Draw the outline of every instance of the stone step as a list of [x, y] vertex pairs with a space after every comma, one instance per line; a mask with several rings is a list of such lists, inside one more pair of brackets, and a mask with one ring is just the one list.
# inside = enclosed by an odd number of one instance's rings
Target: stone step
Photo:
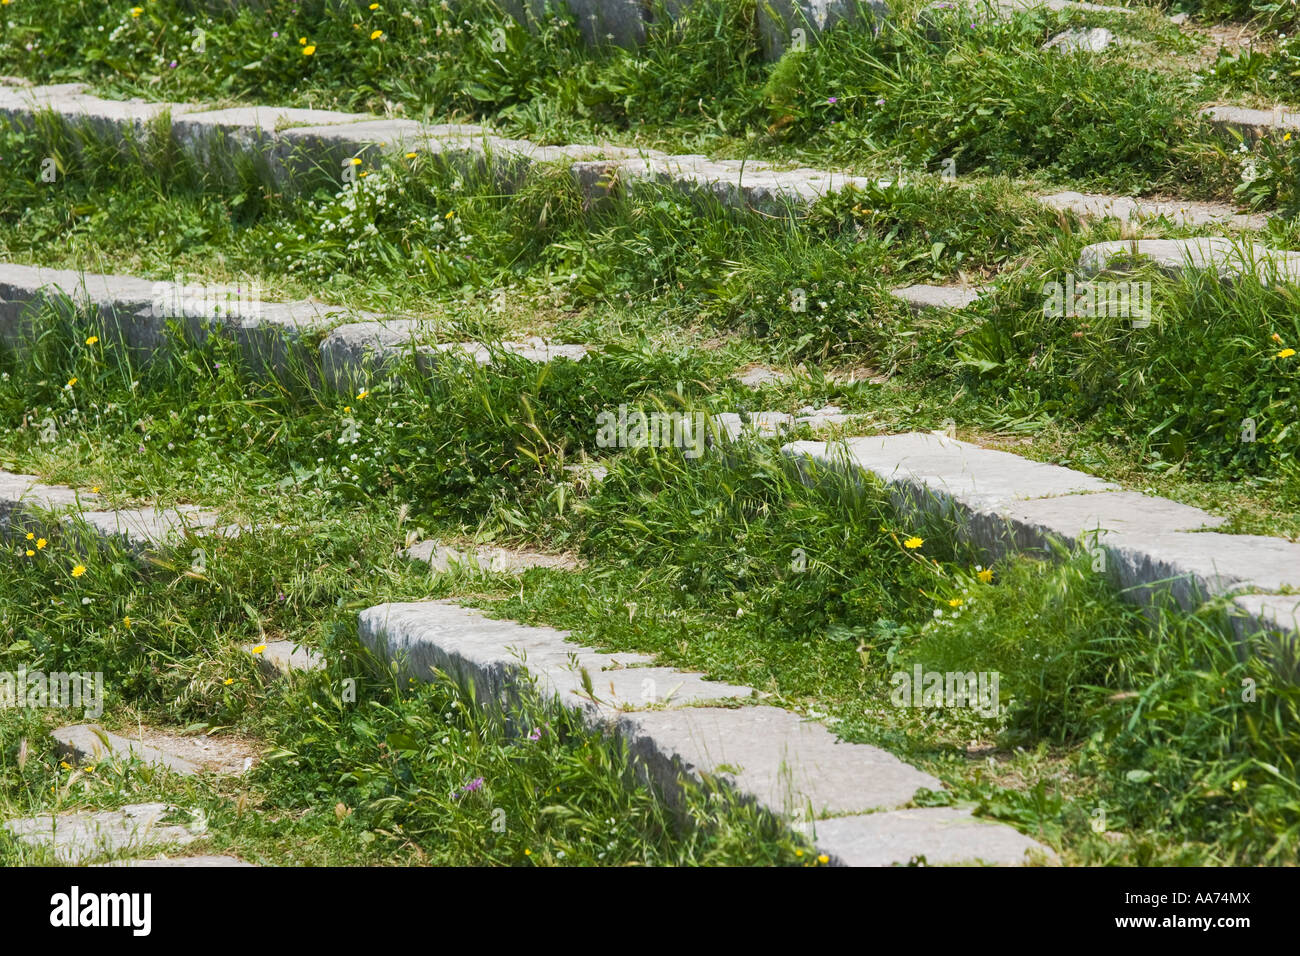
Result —
[[14, 837], [32, 846], [48, 847], [57, 861], [66, 864], [79, 864], [110, 853], [136, 852], [151, 846], [181, 846], [198, 840], [202, 835], [192, 825], [163, 822], [170, 816], [176, 816], [176, 809], [164, 803], [145, 803], [125, 806], [116, 810], [41, 815], [7, 821], [2, 824]]
[[197, 855], [184, 857], [160, 857], [152, 859], [138, 859], [114, 861], [95, 865], [106, 867], [187, 867], [251, 867], [255, 865], [231, 856]]
[[839, 817], [815, 822], [812, 826], [816, 845], [831, 858], [832, 865], [867, 867], [892, 866], [914, 862], [934, 866], [976, 862], [986, 865], [1019, 865], [1029, 862], [1052, 863], [1054, 858], [1031, 838], [1010, 827], [974, 817], [969, 811], [943, 807], [894, 810], [871, 814]]
[[1300, 130], [1300, 111], [1287, 106], [1278, 106], [1268, 110], [1226, 105], [1208, 107], [1201, 113], [1213, 125], [1226, 130], [1235, 130], [1250, 140], [1256, 140], [1271, 133], [1295, 133]]
[[[45, 485], [35, 476], [0, 471], [0, 533], [13, 537], [25, 531], [51, 533], [54, 527], [46, 513], [55, 514], [59, 531], [76, 551], [87, 551], [98, 543], [115, 542], [138, 554], [158, 545], [178, 540], [188, 533], [237, 534], [238, 528], [220, 526], [216, 513], [188, 505], [157, 509], [93, 510], [104, 503], [98, 495], [62, 486]], [[83, 527], [92, 540], [81, 540]]]
[[1273, 249], [1260, 243], [1220, 237], [1200, 237], [1184, 239], [1158, 239], [1120, 240], [1091, 244], [1081, 250], [1078, 262], [1079, 272], [1088, 277], [1118, 268], [1128, 269], [1136, 265], [1148, 264], [1172, 278], [1179, 278], [1194, 271], [1213, 271], [1222, 279], [1230, 281], [1250, 276], [1265, 284], [1300, 281], [1300, 252]]
[[892, 296], [908, 304], [914, 313], [938, 310], [958, 310], [966, 308], [979, 299], [983, 290], [961, 286], [941, 286], [918, 284], [891, 290]]
[[[714, 160], [698, 155], [679, 155], [607, 145], [582, 144], [547, 146], [499, 136], [491, 128], [470, 124], [432, 124], [328, 111], [259, 106], [212, 110], [196, 104], [120, 102], [90, 96], [76, 83], [42, 87], [0, 86], [0, 116], [29, 124], [38, 110], [51, 109], [72, 123], [86, 123], [99, 132], [109, 125], [121, 137], [140, 137], [142, 121], [169, 111], [178, 145], [213, 163], [217, 142], [229, 149], [256, 151], [264, 157], [271, 175], [284, 181], [293, 171], [313, 168], [340, 169], [361, 157], [421, 153], [471, 170], [493, 164], [506, 184], [515, 183], [535, 164], [566, 164], [590, 208], [615, 192], [646, 183], [670, 186], [732, 205], [773, 214], [787, 213], [847, 187], [867, 188], [882, 184], [876, 178], [810, 168], [787, 169], [764, 161]], [[1257, 228], [1263, 217], [1240, 215], [1230, 208], [1207, 203], [1151, 202], [1132, 198], [1057, 194], [1042, 199], [1051, 208], [1072, 208], [1085, 219], [1108, 214], [1149, 218], [1152, 210], [1190, 222], [1222, 222], [1238, 228]], [[276, 311], [276, 322], [299, 335], [310, 333], [320, 318], [308, 304], [263, 305]], [[1066, 4], [1087, 10], [1094, 5]]]
[[580, 567], [579, 561], [571, 555], [556, 555], [490, 546], [475, 546], [468, 548], [455, 548], [431, 540], [418, 543], [404, 550], [404, 555], [411, 560], [427, 563], [435, 573], [446, 573], [456, 568], [497, 573], [520, 573], [531, 568], [549, 568], [563, 570], [574, 570]]
[[826, 470], [853, 475], [864, 473], [884, 484], [897, 511], [907, 520], [927, 516], [954, 521], [957, 534], [994, 558], [1011, 551], [1051, 552], [1051, 542], [1071, 544], [1081, 540], [1095, 553], [1104, 554], [1104, 570], [1126, 599], [1145, 604], [1168, 595], [1184, 610], [1193, 610], [1209, 599], [1232, 597], [1232, 625], [1241, 639], [1263, 633], [1269, 639], [1263, 649], [1283, 662], [1294, 660], [1297, 647], [1296, 602], [1284, 593], [1300, 589], [1300, 544], [1268, 536], [1224, 534], [1209, 530], [1222, 524], [1222, 518], [1176, 502], [1126, 491], [1091, 475], [934, 434], [907, 434], [851, 438], [840, 442], [793, 442], [782, 449], [811, 482]]
[[716, 781], [786, 819], [805, 820], [817, 829], [816, 845], [839, 863], [904, 863], [919, 853], [946, 847], [945, 861], [1025, 862], [1025, 850], [1035, 850], [1050, 860], [1052, 852], [996, 823], [958, 832], [946, 817], [926, 817], [907, 821], [908, 831], [889, 842], [832, 821], [811, 822], [816, 816], [902, 808], [920, 788], [940, 790], [941, 782], [873, 746], [840, 742], [825, 727], [784, 710], [761, 705], [735, 708], [705, 705], [755, 696], [750, 688], [703, 681], [698, 675], [655, 666], [646, 655], [597, 652], [570, 642], [566, 631], [489, 619], [480, 612], [443, 601], [379, 605], [361, 613], [359, 633], [364, 643], [386, 660], [398, 662], [410, 677], [429, 681], [436, 670], [475, 690], [475, 700], [515, 715], [535, 695], [579, 713], [589, 726], [617, 733], [626, 741], [640, 773], [656, 785], [672, 805], [681, 806], [683, 780]]
[[264, 676], [272, 680], [297, 672], [311, 672], [324, 669], [326, 661], [319, 652], [288, 640], [277, 640], [264, 643], [243, 645], [242, 650], [255, 658]]
[[[254, 371], [284, 374], [296, 359], [309, 369], [319, 361], [326, 385], [344, 393], [371, 380], [402, 357], [414, 353], [421, 368], [433, 369], [439, 356], [454, 354], [484, 366], [491, 363], [494, 353], [507, 353], [528, 361], [542, 363], [560, 359], [579, 360], [589, 354], [587, 346], [554, 344], [540, 339], [487, 345], [475, 342], [430, 343], [435, 334], [427, 323], [406, 319], [382, 319], [376, 314], [311, 302], [265, 303], [239, 298], [243, 293], [235, 286], [197, 286], [171, 282], [152, 283], [132, 277], [83, 273], [17, 264], [0, 264], [0, 342], [20, 350], [35, 333], [39, 308], [71, 302], [82, 308], [94, 308], [106, 325], [106, 333], [137, 352], [145, 363], [165, 345], [168, 325], [179, 318], [191, 339], [200, 342], [215, 331], [232, 339]], [[160, 518], [143, 512], [135, 523], [145, 530], [154, 526]], [[367, 321], [345, 321], [360, 316]]]
[[231, 738], [217, 738], [202, 736], [179, 736], [151, 730], [146, 734], [141, 730], [142, 739], [131, 739], [104, 730], [99, 725], [81, 724], [57, 728], [52, 734], [64, 755], [79, 762], [97, 763], [106, 758], [114, 760], [137, 760], [145, 764], [164, 767], [180, 775], [194, 775], [204, 770], [230, 774], [244, 773], [254, 763], [254, 749]]
[[1266, 213], [1244, 214], [1225, 204], [1179, 200], [1152, 200], [1134, 197], [1083, 193], [1068, 191], [1039, 197], [1039, 201], [1048, 207], [1068, 211], [1085, 220], [1112, 218], [1127, 222], [1144, 222], [1163, 219], [1177, 226], [1223, 225], [1245, 230], [1260, 230], [1266, 226], [1269, 217]]

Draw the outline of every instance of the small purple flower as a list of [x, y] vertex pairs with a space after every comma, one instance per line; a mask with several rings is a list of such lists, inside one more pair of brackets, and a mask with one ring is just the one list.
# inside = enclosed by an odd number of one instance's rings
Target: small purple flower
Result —
[[286, 599], [286, 595], [282, 592], [277, 593], [277, 601], [283, 603]]
[[220, 369], [222, 364], [218, 362], [213, 364], [215, 369]]
[[527, 736], [530, 741], [536, 742], [541, 738], [543, 731], [541, 727], [536, 727]]
[[278, 38], [279, 34], [278, 31], [273, 31], [272, 36], [274, 38]]
[[453, 795], [457, 800], [460, 796], [477, 791], [483, 787], [485, 780], [481, 777], [477, 777], [462, 786], [458, 792]]
[[174, 60], [169, 63], [169, 67], [173, 69], [175, 69], [178, 65], [177, 61]]
[[879, 107], [883, 107], [886, 103], [886, 100], [883, 98], [881, 98], [876, 101], [876, 105]]
[[833, 96], [828, 98], [827, 103], [832, 106], [838, 102], [838, 98]]

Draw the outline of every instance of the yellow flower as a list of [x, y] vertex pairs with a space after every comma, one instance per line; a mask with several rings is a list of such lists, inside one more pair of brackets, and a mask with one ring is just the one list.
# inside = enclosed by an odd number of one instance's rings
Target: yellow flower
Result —
[[91, 491], [91, 493], [95, 494], [99, 493], [101, 487], [97, 486], [92, 486]]
[[527, 856], [531, 856], [531, 849], [525, 849], [524, 854]]
[[88, 345], [93, 345], [99, 342], [98, 336], [92, 335], [86, 339], [85, 344]]
[[35, 555], [35, 551], [31, 550], [32, 549], [28, 549], [24, 552], [27, 557], [31, 557]]
[[992, 569], [982, 569], [977, 574], [977, 578], [984, 583], [990, 583], [993, 577], [993, 573]]
[[228, 677], [223, 683], [224, 686], [229, 686], [234, 683], [234, 680]]
[[62, 769], [71, 770], [72, 768], [70, 764], [65, 761], [61, 761], [60, 766]]
[[1288, 358], [1296, 354], [1296, 350], [1292, 348], [1285, 348], [1277, 353], [1277, 358]]
[[822, 854], [817, 857], [818, 862], [824, 865], [829, 862], [829, 856], [825, 854]]
[[1243, 779], [1239, 778], [1231, 782], [1231, 788], [1233, 792], [1238, 792], [1246, 788], [1247, 782]]
[[455, 217], [455, 211], [450, 211], [446, 214], [445, 219], [449, 220]]
[[37, 540], [36, 545], [37, 550], [44, 549], [48, 543], [46, 539], [42, 538]]
[[801, 857], [804, 855], [804, 851], [801, 849], [796, 849], [795, 852], [796, 857]]
[[383, 34], [383, 30], [376, 30], [371, 33], [370, 38], [371, 40], [375, 40], [381, 38]]
[[1283, 141], [1286, 142], [1290, 141], [1292, 137], [1292, 133], [1288, 132], [1283, 136]]
[[125, 627], [130, 628], [132, 625], [132, 618], [126, 615], [123, 619], [123, 623]]
[[133, 7], [130, 12], [133, 18], [138, 18], [143, 12], [143, 8], [139, 7]]
[[416, 158], [417, 154], [414, 152], [408, 152], [405, 154], [405, 158], [412, 159]]
[[67, 387], [70, 388], [74, 387], [78, 381], [77, 377], [73, 377], [67, 382]]
[[306, 38], [304, 37], [300, 37], [298, 42], [302, 45], [306, 45]]
[[357, 396], [357, 400], [362, 400], [366, 398], [369, 393], [367, 389], [364, 389], [359, 392]]
[[343, 410], [346, 413], [350, 413], [352, 410], [351, 406], [345, 406]]
[[924, 541], [919, 537], [914, 536], [906, 539], [903, 543], [904, 547], [911, 549], [916, 549], [921, 547]]
[[349, 160], [349, 163], [353, 166], [359, 166], [363, 162], [358, 158], [354, 157]]
[[34, 533], [30, 532], [29, 531], [26, 535], [26, 539], [29, 540], [33, 540], [35, 537]]
[[949, 606], [954, 608], [959, 607], [964, 603], [962, 599], [958, 598], [953, 598], [948, 601]]
[[380, 4], [376, 2], [369, 5], [369, 9], [373, 11], [379, 9]]
[[252, 649], [252, 653], [256, 655], [261, 654], [266, 650], [266, 644], [261, 644], [256, 646]]
[[72, 575], [74, 578], [78, 578], [86, 573], [86, 567], [81, 564], [77, 564], [72, 570]]
[[316, 45], [308, 45], [303, 48], [303, 52], [302, 50], [304, 56], [312, 56], [316, 49]]

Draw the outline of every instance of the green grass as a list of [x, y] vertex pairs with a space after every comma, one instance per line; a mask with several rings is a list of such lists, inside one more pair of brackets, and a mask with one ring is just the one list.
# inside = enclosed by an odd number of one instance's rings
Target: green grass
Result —
[[[241, 376], [218, 342], [146, 371], [83, 364], [90, 324], [46, 332], [34, 360], [5, 359], [0, 406], [9, 427], [20, 426], [27, 398], [77, 369], [76, 402], [114, 415], [65, 421], [52, 448], [21, 426], [4, 437], [6, 465], [130, 498], [196, 499], [255, 530], [234, 541], [210, 540], [204, 574], [189, 568], [190, 541], [140, 570], [123, 557], [93, 557], [77, 579], [58, 539], [30, 559], [11, 552], [3, 596], [12, 663], [80, 668], [114, 660], [113, 685], [153, 722], [238, 727], [275, 747], [253, 779], [257, 798], [286, 817], [316, 807], [309, 828], [343, 829], [333, 859], [369, 859], [370, 839], [413, 843], [410, 860], [518, 862], [524, 848], [591, 863], [574, 833], [590, 834], [620, 800], [636, 832], [608, 862], [797, 861], [780, 838], [741, 850], [745, 819], [699, 810], [699, 836], [670, 836], [648, 797], [620, 793], [621, 761], [575, 730], [545, 764], [560, 788], [583, 766], [584, 744], [603, 756], [581, 781], [574, 827], [544, 844], [549, 812], [524, 745], [476, 721], [447, 687], [406, 692], [366, 667], [350, 623], [359, 609], [386, 600], [460, 596], [520, 620], [554, 623], [603, 648], [657, 652], [664, 661], [756, 687], [774, 703], [828, 718], [842, 737], [881, 744], [945, 779], [952, 799], [1023, 827], [1080, 863], [1274, 863], [1292, 860], [1296, 822], [1295, 688], [1276, 679], [1264, 660], [1239, 661], [1213, 606], [1194, 616], [1165, 612], [1150, 620], [1117, 597], [1084, 554], [1060, 561], [1008, 558], [986, 573], [943, 525], [902, 527], [877, 488], [797, 483], [765, 447], [690, 462], [652, 449], [621, 453], [606, 480], [584, 495], [558, 467], [591, 442], [580, 426], [602, 400], [676, 401], [676, 370], [652, 371], [630, 384], [600, 361], [574, 364], [572, 388], [546, 392], [534, 368], [447, 369], [437, 382], [405, 373], [362, 400], [381, 424], [362, 424], [357, 463], [337, 440], [339, 406]], [[395, 553], [417, 528], [433, 534], [531, 542], [581, 552], [589, 563], [581, 572], [530, 571], [520, 580], [462, 572], [431, 578]], [[1000, 671], [1004, 711], [992, 722], [966, 712], [890, 706], [890, 675], [918, 663], [931, 670]], [[332, 669], [286, 690], [262, 688], [237, 644], [284, 637], [323, 649]], [[522, 830], [505, 841], [446, 794], [481, 775]], [[264, 852], [272, 827], [240, 822], [227, 803], [210, 805], [224, 828], [213, 845]], [[38, 783], [6, 791], [28, 809], [42, 806], [57, 773], [42, 762]], [[153, 420], [169, 430], [146, 443], [122, 422]], [[356, 708], [340, 707], [342, 678], [362, 679]], [[445, 442], [469, 434], [481, 443], [462, 457]], [[409, 777], [390, 766], [395, 746], [414, 764]], [[1092, 831], [1093, 809], [1105, 809], [1109, 836]], [[445, 750], [439, 736], [480, 738]], [[341, 802], [354, 815], [338, 821], [329, 808]], [[1247, 677], [1259, 690], [1251, 701], [1240, 695]], [[6, 742], [12, 769], [18, 741]]]

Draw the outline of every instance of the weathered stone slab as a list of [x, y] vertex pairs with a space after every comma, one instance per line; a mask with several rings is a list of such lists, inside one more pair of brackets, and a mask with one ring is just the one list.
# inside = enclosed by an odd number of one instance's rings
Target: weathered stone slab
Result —
[[14, 517], [25, 509], [33, 508], [45, 511], [54, 511], [77, 508], [97, 504], [101, 499], [93, 493], [77, 491], [65, 486], [45, 485], [36, 476], [17, 474], [0, 471], [0, 531], [9, 531]]
[[946, 309], [957, 310], [966, 308], [979, 299], [981, 290], [959, 286], [938, 286], [918, 284], [891, 290], [892, 296], [908, 304], [912, 311], [916, 313], [932, 310]]
[[[1017, 547], [1028, 549], [1045, 547], [1048, 537], [1070, 543], [1083, 535], [1092, 543], [1104, 545], [1118, 539], [1209, 529], [1223, 525], [1225, 519], [1188, 505], [1131, 491], [1116, 491], [1088, 494], [1072, 494], [1016, 502], [1001, 509], [1000, 515]], [[986, 538], [994, 539], [999, 529], [990, 528]]]
[[[419, 680], [430, 680], [434, 670], [441, 670], [459, 682], [476, 686], [480, 700], [495, 699], [507, 710], [519, 701], [520, 692], [532, 680], [542, 699], [558, 699], [562, 705], [584, 714], [592, 723], [603, 724], [628, 708], [666, 704], [673, 706], [752, 696], [752, 688], [706, 681], [698, 675], [650, 665], [652, 659], [640, 654], [598, 652], [567, 641], [568, 632], [487, 618], [479, 611], [440, 601], [381, 605], [361, 612], [360, 639], [384, 658], [402, 662], [406, 673]], [[590, 683], [590, 693], [584, 685], [584, 671]]]
[[95, 725], [82, 724], [60, 727], [52, 732], [61, 752], [79, 761], [97, 762], [106, 758], [117, 760], [128, 760], [135, 759], [145, 764], [160, 766], [182, 775], [194, 775], [200, 771], [198, 765], [180, 756], [142, 742], [128, 739], [106, 731]]
[[1190, 201], [1168, 202], [1131, 197], [1081, 193], [1067, 191], [1037, 198], [1039, 202], [1052, 208], [1071, 211], [1082, 219], [1114, 218], [1123, 221], [1143, 222], [1158, 219], [1164, 219], [1175, 225], [1224, 225], [1239, 229], [1256, 230], [1264, 228], [1268, 219], [1268, 214], [1243, 214], [1224, 204]]
[[580, 566], [578, 561], [570, 555], [557, 555], [489, 546], [476, 546], [466, 549], [449, 547], [436, 541], [424, 541], [413, 546], [404, 552], [409, 559], [429, 564], [433, 572], [444, 573], [456, 569], [480, 570], [492, 573], [521, 573], [530, 568], [549, 568], [565, 570], [573, 570]]
[[1022, 865], [1035, 861], [1052, 862], [1056, 856], [1049, 849], [1008, 826], [975, 818], [967, 811], [951, 808], [912, 808], [823, 820], [813, 823], [815, 846], [830, 857], [832, 865], [864, 867], [905, 866], [914, 861], [928, 866], [963, 864], [1001, 865]]
[[254, 656], [264, 676], [272, 680], [293, 672], [309, 672], [325, 669], [325, 658], [316, 651], [287, 640], [279, 640], [258, 644], [243, 645], [242, 650]]
[[1245, 108], [1237, 106], [1213, 106], [1204, 110], [1202, 114], [1211, 124], [1224, 129], [1235, 129], [1248, 138], [1257, 139], [1272, 132], [1282, 133], [1300, 131], [1300, 112], [1283, 107], [1276, 107], [1270, 110]]
[[909, 502], [920, 493], [942, 506], [947, 502], [972, 510], [998, 511], [1024, 499], [1102, 491], [1120, 490], [1115, 485], [1070, 469], [1033, 461], [936, 434], [909, 433], [900, 435], [859, 437], [833, 443], [794, 442], [782, 450], [794, 460], [805, 459], [836, 469], [860, 469], [874, 475]]
[[791, 376], [785, 372], [762, 366], [757, 366], [749, 369], [737, 376], [737, 381], [750, 388], [757, 388], [771, 384], [782, 384], [791, 380]]
[[255, 865], [233, 857], [228, 856], [199, 855], [195, 856], [166, 858], [122, 860], [96, 865], [107, 867], [143, 867], [147, 868], [158, 867], [174, 868], [239, 867], [251, 867]]
[[1080, 272], [1089, 276], [1107, 271], [1117, 263], [1125, 267], [1148, 263], [1174, 279], [1194, 270], [1212, 271], [1226, 281], [1251, 275], [1266, 283], [1274, 281], [1294, 282], [1300, 279], [1300, 253], [1275, 250], [1254, 242], [1242, 242], [1220, 237], [1207, 238], [1119, 240], [1088, 245], [1081, 251], [1078, 264]]
[[1079, 28], [1065, 31], [1054, 36], [1044, 44], [1044, 49], [1055, 49], [1065, 52], [1088, 52], [1097, 53], [1102, 52], [1115, 42], [1115, 35], [1107, 28]]
[[[474, 342], [430, 343], [437, 335], [435, 326], [421, 320], [394, 319], [385, 321], [344, 324], [333, 329], [319, 347], [325, 383], [335, 390], [346, 393], [387, 373], [402, 356], [414, 354], [419, 369], [428, 373], [436, 367], [438, 354], [455, 353], [480, 365], [488, 365], [492, 362], [493, 347]], [[581, 360], [588, 352], [588, 346], [555, 344], [535, 339], [524, 342], [504, 342], [496, 344], [496, 350], [535, 362], [547, 362], [560, 359]]]
[[[849, 23], [867, 27], [890, 17], [890, 7], [880, 0], [806, 0], [762, 0], [758, 5], [758, 23], [763, 51], [768, 59], [777, 59], [791, 48], [810, 48], [820, 34], [840, 23]], [[860, 11], [870, 17], [867, 24], [858, 23]]]
[[219, 516], [214, 512], [190, 505], [181, 505], [162, 509], [149, 508], [98, 512], [82, 512], [74, 518], [67, 519], [70, 527], [79, 519], [96, 531], [101, 538], [120, 541], [131, 549], [144, 549], [183, 537], [187, 533], [208, 532], [220, 527]]
[[677, 789], [676, 777], [683, 774], [692, 779], [719, 778], [738, 793], [784, 817], [853, 812], [900, 806], [909, 803], [918, 789], [942, 790], [941, 781], [908, 765], [886, 751], [867, 745], [841, 742], [820, 723], [808, 721], [791, 712], [773, 707], [756, 706], [736, 709], [704, 707], [630, 714], [619, 721], [620, 731], [628, 741], [629, 748], [651, 771], [652, 777], [667, 795]]
[[164, 803], [146, 803], [125, 806], [117, 810], [54, 815], [48, 814], [4, 822], [4, 827], [16, 837], [29, 845], [50, 847], [55, 858], [64, 864], [78, 864], [105, 854], [137, 851], [145, 846], [189, 844], [201, 836], [186, 825], [163, 823], [173, 809]]

